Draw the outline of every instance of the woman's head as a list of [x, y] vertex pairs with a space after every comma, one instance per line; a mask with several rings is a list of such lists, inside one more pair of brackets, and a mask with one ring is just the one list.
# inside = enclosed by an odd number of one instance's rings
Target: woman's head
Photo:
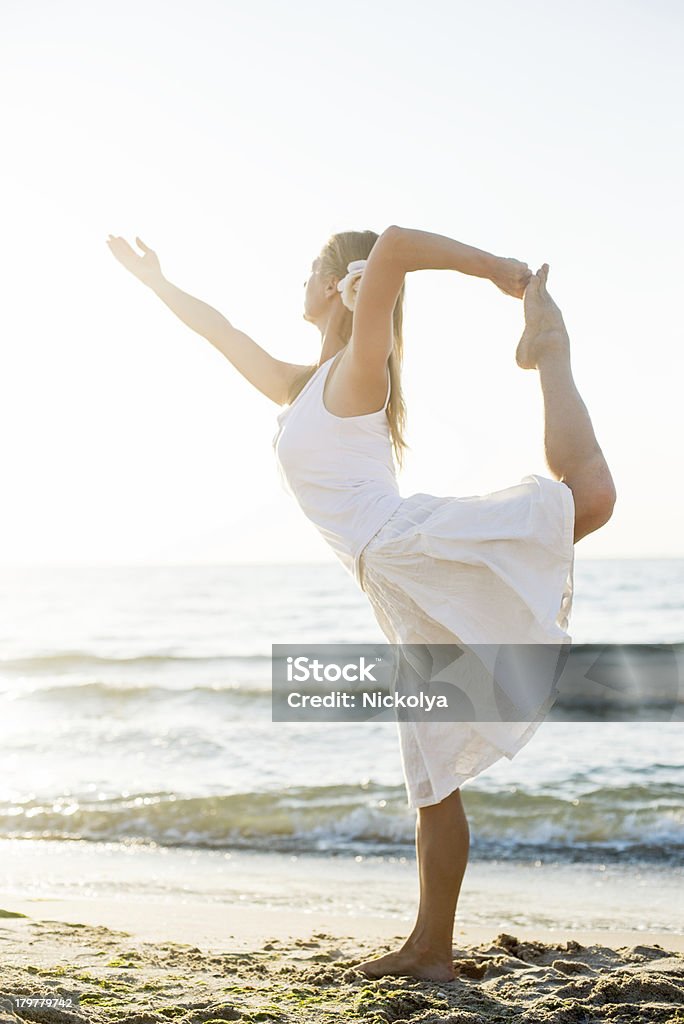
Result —
[[311, 271], [306, 287], [304, 306], [304, 319], [321, 327], [327, 323], [331, 314], [342, 315], [347, 312], [349, 325], [351, 325], [352, 315], [341, 302], [340, 294], [337, 290], [337, 283], [347, 275], [348, 264], [354, 260], [367, 259], [378, 237], [376, 233], [369, 231], [361, 232], [344, 232], [332, 235], [311, 265]]
[[[340, 337], [345, 345], [351, 339], [353, 325], [353, 312], [344, 306], [337, 284], [347, 275], [348, 264], [356, 260], [367, 259], [379, 235], [369, 230], [343, 232], [331, 235], [316, 259], [312, 262], [311, 273], [306, 283], [304, 319], [320, 326], [328, 322], [334, 312]], [[393, 311], [394, 345], [388, 364], [391, 382], [391, 394], [387, 412], [395, 456], [400, 467], [403, 461], [403, 453], [407, 446], [403, 438], [406, 413], [401, 388], [401, 367], [403, 356], [403, 312], [404, 286], [403, 283]], [[296, 386], [290, 400], [294, 398], [316, 367], [313, 367]]]

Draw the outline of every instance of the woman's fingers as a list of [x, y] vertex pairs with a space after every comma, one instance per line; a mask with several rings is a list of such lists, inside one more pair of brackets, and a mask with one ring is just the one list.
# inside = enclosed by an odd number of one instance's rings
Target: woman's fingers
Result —
[[116, 254], [137, 260], [142, 258], [130, 245], [124, 238], [111, 236], [108, 243], [112, 249]]
[[515, 297], [522, 298], [525, 290], [529, 281], [533, 275], [527, 263], [522, 261], [517, 261], [518, 264], [515, 287]]
[[[129, 257], [139, 260], [143, 258], [123, 237], [109, 234], [107, 243], [113, 250], [117, 251], [121, 254], [125, 254]], [[135, 241], [145, 254], [153, 252], [137, 235]]]

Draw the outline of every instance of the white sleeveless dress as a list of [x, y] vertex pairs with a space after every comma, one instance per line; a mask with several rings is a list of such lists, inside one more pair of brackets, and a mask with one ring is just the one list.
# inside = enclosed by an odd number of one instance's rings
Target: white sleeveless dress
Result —
[[[568, 625], [573, 597], [575, 507], [568, 485], [536, 474], [525, 476], [518, 484], [483, 495], [455, 497], [416, 493], [402, 498], [398, 489], [386, 411], [390, 390], [382, 410], [361, 416], [339, 417], [326, 410], [322, 394], [334, 357], [320, 365], [291, 405], [278, 414], [273, 446], [283, 488], [292, 495], [369, 599], [380, 628], [391, 644], [510, 645], [569, 645]], [[409, 807], [434, 805], [505, 755], [509, 760], [526, 744], [547, 715], [553, 700], [541, 696], [524, 721], [398, 721], [403, 770]], [[495, 685], [477, 657], [461, 662], [473, 688]]]

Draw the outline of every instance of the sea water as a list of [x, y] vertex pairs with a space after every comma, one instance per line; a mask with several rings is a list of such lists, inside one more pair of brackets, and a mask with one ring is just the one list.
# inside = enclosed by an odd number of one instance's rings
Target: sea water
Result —
[[[208, 898], [231, 898], [225, 866], [250, 900], [270, 904], [325, 905], [332, 897], [325, 884], [293, 882], [302, 859], [316, 859], [320, 880], [361, 862], [381, 877], [381, 865], [412, 878], [415, 813], [407, 808], [394, 723], [274, 723], [271, 719], [271, 644], [385, 642], [367, 601], [341, 567], [328, 564], [188, 566], [2, 570], [0, 580], [0, 891], [18, 895], [108, 891], [146, 893], [188, 890], [187, 856], [196, 856], [191, 889]], [[506, 757], [461, 789], [471, 828], [471, 863], [485, 873], [498, 865], [500, 879], [545, 865], [611, 875], [668, 879], [665, 888], [684, 871], [684, 725], [677, 720], [608, 722], [547, 721], [511, 762]], [[684, 639], [684, 560], [576, 560], [573, 643], [681, 644]], [[378, 887], [379, 912], [400, 913], [405, 890]], [[40, 849], [50, 849], [51, 872], [38, 871]], [[659, 917], [676, 916], [671, 899]], [[82, 868], [73, 870], [77, 847]]]

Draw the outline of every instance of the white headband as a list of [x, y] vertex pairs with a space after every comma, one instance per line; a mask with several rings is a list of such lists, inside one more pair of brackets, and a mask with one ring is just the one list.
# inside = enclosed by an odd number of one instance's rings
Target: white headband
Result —
[[347, 268], [348, 272], [346, 276], [338, 282], [337, 289], [341, 294], [342, 301], [346, 308], [353, 311], [355, 307], [358, 290], [362, 274], [367, 262], [364, 258], [349, 263]]

